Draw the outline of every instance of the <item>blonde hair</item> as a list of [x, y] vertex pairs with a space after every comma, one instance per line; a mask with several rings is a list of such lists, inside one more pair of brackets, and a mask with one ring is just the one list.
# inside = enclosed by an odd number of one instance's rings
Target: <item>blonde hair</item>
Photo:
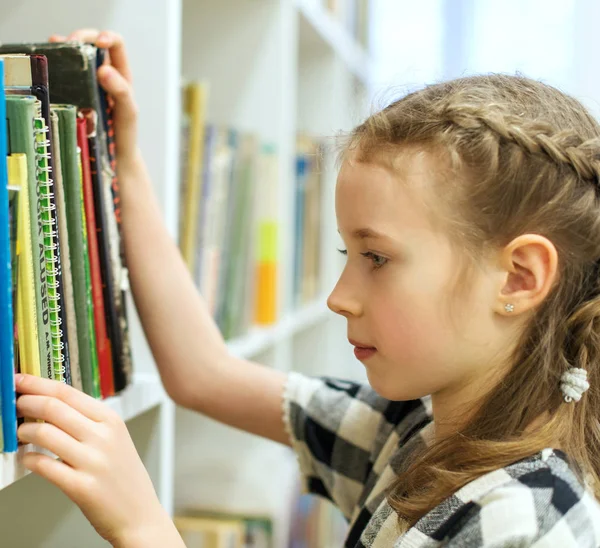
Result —
[[[544, 83], [519, 76], [489, 74], [462, 78], [429, 86], [408, 95], [368, 118], [350, 134], [344, 150], [357, 150], [359, 162], [393, 157], [407, 147], [416, 147], [434, 154], [439, 163], [442, 200], [455, 215], [448, 227], [451, 238], [466, 250], [472, 265], [485, 251], [505, 245], [524, 232], [544, 235], [555, 244], [559, 258], [558, 282], [524, 330], [511, 360], [511, 369], [502, 381], [482, 398], [476, 413], [457, 434], [432, 444], [402, 472], [388, 494], [388, 501], [402, 519], [412, 524], [461, 487], [484, 474], [534, 454], [559, 440], [583, 482], [584, 478], [597, 498], [600, 493], [600, 126], [577, 100]], [[568, 404], [563, 401], [559, 381], [564, 371], [573, 366], [587, 370], [591, 386], [580, 402]], [[540, 417], [548, 417], [541, 423], [533, 423]]]

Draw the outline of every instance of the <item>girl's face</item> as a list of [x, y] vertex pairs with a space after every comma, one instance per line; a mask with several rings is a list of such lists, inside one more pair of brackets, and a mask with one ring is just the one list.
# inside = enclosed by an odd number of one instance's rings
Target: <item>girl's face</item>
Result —
[[380, 165], [348, 161], [341, 167], [336, 190], [336, 212], [339, 231], [346, 247], [347, 262], [339, 280], [328, 300], [328, 305], [333, 311], [346, 317], [348, 322], [348, 338], [357, 348], [355, 353], [365, 366], [370, 383], [381, 396], [394, 400], [410, 400], [430, 394], [451, 393], [462, 401], [479, 395], [492, 361], [501, 354], [501, 346], [497, 342], [493, 303], [495, 292], [494, 278], [483, 266], [474, 273], [463, 297], [453, 298], [460, 265], [459, 257], [441, 228], [443, 223], [435, 223], [435, 197], [432, 190], [433, 158], [422, 152], [404, 155], [395, 172]]

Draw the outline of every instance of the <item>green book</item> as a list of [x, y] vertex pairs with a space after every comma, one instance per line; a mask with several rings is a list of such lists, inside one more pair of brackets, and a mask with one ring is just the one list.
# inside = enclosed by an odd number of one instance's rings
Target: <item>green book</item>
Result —
[[100, 392], [97, 356], [89, 271], [89, 262], [87, 247], [81, 176], [76, 130], [77, 109], [71, 105], [52, 105], [52, 110], [59, 116], [59, 134], [62, 177], [67, 217], [68, 235], [71, 263], [71, 270], [77, 325], [77, 335], [82, 386], [85, 393], [99, 399]]
[[41, 215], [42, 232], [41, 236], [43, 241], [45, 260], [48, 303], [52, 356], [52, 379], [64, 382], [65, 373], [60, 310], [57, 276], [57, 257], [54, 246], [56, 239], [55, 228], [51, 213], [52, 209], [53, 184], [50, 174], [49, 162], [48, 127], [45, 121], [41, 116], [41, 104], [38, 100], [36, 104], [36, 117], [34, 121], [34, 138], [36, 157], [36, 168], [39, 211]]
[[[36, 259], [33, 264], [35, 283], [36, 302], [38, 306], [37, 318], [40, 350], [40, 362], [42, 377], [54, 379], [54, 373], [52, 355], [52, 339], [50, 321], [50, 311], [49, 307], [43, 220], [43, 213], [41, 209], [41, 200], [33, 201], [30, 214], [32, 245]], [[28, 188], [30, 196], [38, 196], [38, 181], [36, 175], [37, 171], [36, 167], [35, 120], [39, 107], [39, 101], [32, 96], [16, 95], [6, 95], [6, 103], [10, 153], [24, 153], [27, 158]]]

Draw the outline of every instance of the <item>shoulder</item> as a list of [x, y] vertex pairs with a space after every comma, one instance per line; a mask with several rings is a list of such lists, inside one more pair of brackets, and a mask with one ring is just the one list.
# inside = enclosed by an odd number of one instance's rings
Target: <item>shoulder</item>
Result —
[[546, 450], [538, 455], [481, 477], [458, 491], [455, 496], [461, 502], [459, 511], [454, 514], [447, 525], [447, 537], [453, 546], [462, 546], [466, 539], [479, 539], [475, 543], [464, 546], [540, 546], [583, 547], [595, 548], [600, 545], [600, 505], [580, 483], [561, 452]]

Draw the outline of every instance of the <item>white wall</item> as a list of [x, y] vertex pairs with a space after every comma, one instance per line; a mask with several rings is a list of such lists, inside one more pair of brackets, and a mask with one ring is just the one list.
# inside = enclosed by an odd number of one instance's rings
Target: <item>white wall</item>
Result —
[[[596, 116], [600, 117], [600, 72], [597, 67], [597, 29], [600, 18], [600, 2], [596, 0], [432, 0], [416, 3], [394, 0], [374, 0], [373, 45], [376, 63], [376, 76], [373, 87], [376, 96], [390, 98], [397, 97], [416, 87], [429, 83], [475, 73], [500, 72], [512, 74], [519, 72], [526, 76], [544, 81], [581, 100]], [[394, 89], [385, 93], [392, 85]]]

